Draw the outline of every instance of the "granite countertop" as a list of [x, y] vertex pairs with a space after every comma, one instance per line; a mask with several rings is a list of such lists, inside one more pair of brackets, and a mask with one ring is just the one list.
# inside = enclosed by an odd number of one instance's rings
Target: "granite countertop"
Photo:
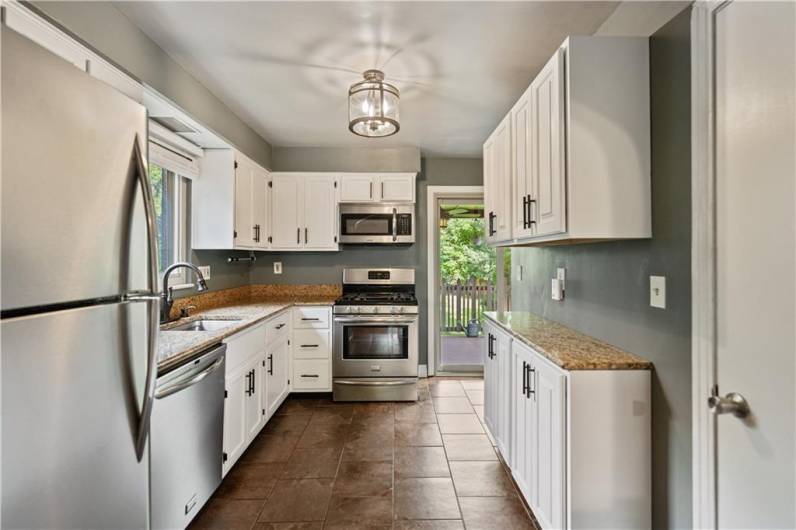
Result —
[[647, 370], [652, 368], [652, 363], [641, 357], [625, 351], [571, 329], [563, 325], [529, 312], [486, 312], [485, 316], [503, 328], [515, 338], [526, 344], [564, 370]]
[[[280, 296], [257, 302], [234, 304], [200, 311], [193, 315], [161, 326], [158, 342], [157, 364], [159, 372], [170, 368], [211, 346], [221, 342], [226, 338], [296, 305], [332, 305], [335, 298], [319, 296]], [[222, 329], [214, 331], [172, 331], [174, 327], [189, 322], [203, 319], [241, 321]]]

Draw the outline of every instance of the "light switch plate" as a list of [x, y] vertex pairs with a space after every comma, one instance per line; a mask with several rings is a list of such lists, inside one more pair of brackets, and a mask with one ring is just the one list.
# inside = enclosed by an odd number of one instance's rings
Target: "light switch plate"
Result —
[[551, 298], [554, 300], [559, 301], [563, 299], [563, 295], [562, 282], [556, 278], [551, 280]]
[[280, 262], [273, 262], [273, 266], [274, 274], [278, 274], [276, 275], [282, 274], [282, 263]]
[[211, 277], [211, 273], [210, 266], [198, 266], [198, 268], [205, 280], [209, 280]]
[[665, 309], [666, 307], [666, 278], [662, 276], [650, 276], [650, 306]]

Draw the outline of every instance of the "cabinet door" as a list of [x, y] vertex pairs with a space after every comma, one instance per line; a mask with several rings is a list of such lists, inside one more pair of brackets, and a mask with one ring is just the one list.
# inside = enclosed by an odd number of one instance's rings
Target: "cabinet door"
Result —
[[485, 234], [485, 238], [488, 243], [493, 243], [495, 240], [494, 231], [495, 199], [497, 191], [494, 185], [494, 166], [495, 148], [494, 133], [485, 142], [483, 148], [483, 170], [485, 215], [484, 220]]
[[270, 222], [268, 192], [269, 191], [268, 184], [270, 178], [267, 172], [261, 168], [254, 166], [252, 173], [252, 219], [251, 223], [254, 231], [253, 236], [253, 246], [256, 248], [264, 249], [269, 247], [268, 239], [270, 232]]
[[252, 220], [252, 169], [246, 159], [241, 157], [236, 157], [235, 178], [235, 241], [234, 243], [236, 248], [251, 248], [255, 245], [254, 236], [254, 230]]
[[303, 240], [301, 230], [303, 219], [303, 202], [302, 197], [303, 179], [295, 175], [274, 175], [272, 177], [272, 210], [271, 215], [272, 249], [290, 249], [301, 248]]
[[497, 367], [497, 363], [492, 353], [494, 346], [495, 337], [494, 330], [490, 327], [485, 328], [487, 333], [486, 350], [484, 356], [484, 421], [490, 432], [494, 437], [497, 430], [497, 383], [496, 379]]
[[276, 342], [268, 347], [268, 352], [266, 358], [268, 380], [266, 384], [267, 400], [267, 409], [266, 413], [268, 417], [272, 416], [289, 392], [288, 381], [289, 345], [287, 339]]
[[496, 400], [497, 406], [497, 424], [498, 431], [495, 435], [501, 453], [507, 461], [511, 458], [511, 432], [510, 416], [511, 406], [510, 401], [511, 363], [510, 352], [511, 340], [509, 336], [498, 332], [495, 346], [496, 350], [497, 372], [497, 382], [496, 387], [498, 395]]
[[566, 176], [564, 126], [564, 69], [563, 50], [558, 50], [531, 84], [530, 91], [532, 102], [531, 156], [533, 185], [536, 191], [535, 201], [532, 205], [532, 218], [535, 222], [536, 235], [545, 235], [566, 232]]
[[341, 178], [341, 183], [340, 202], [370, 202], [376, 200], [376, 185], [375, 178], [371, 175], [343, 175]]
[[532, 107], [530, 94], [526, 92], [511, 111], [511, 125], [512, 151], [511, 155], [512, 175], [512, 188], [511, 199], [513, 203], [512, 214], [512, 237], [521, 238], [532, 236], [534, 231], [534, 223], [530, 217], [531, 211], [536, 194], [532, 186], [531, 171], [531, 128], [532, 118], [531, 111]]
[[385, 202], [415, 202], [415, 180], [414, 175], [395, 175], [393, 176], [383, 176], [379, 177], [378, 188], [380, 201]]
[[336, 185], [337, 177], [333, 175], [307, 175], [304, 179], [304, 227], [301, 235], [304, 248], [316, 250], [337, 250], [337, 189]]
[[530, 362], [530, 354], [522, 347], [513, 342], [512, 347], [512, 359], [513, 367], [512, 371], [511, 398], [512, 403], [511, 418], [512, 428], [511, 432], [512, 444], [510, 463], [512, 474], [519, 487], [521, 493], [529, 504], [531, 503], [533, 486], [531, 460], [534, 449], [533, 426], [533, 403], [525, 391], [527, 383], [527, 368]]
[[249, 364], [248, 370], [245, 376], [246, 382], [248, 386], [246, 393], [246, 401], [244, 409], [247, 441], [251, 441], [258, 433], [263, 424], [263, 418], [260, 394], [262, 383], [260, 366], [262, 361], [258, 358]]
[[494, 206], [496, 215], [495, 222], [495, 240], [500, 241], [506, 241], [511, 239], [512, 218], [511, 179], [511, 116], [507, 115], [498, 127], [495, 138], [495, 156], [494, 161], [495, 165], [493, 185], [496, 189], [495, 202]]
[[223, 437], [223, 450], [226, 458], [223, 462], [223, 473], [225, 474], [237, 460], [244, 450], [247, 444], [245, 413], [245, 407], [247, 399], [247, 380], [245, 372], [237, 376], [226, 380], [225, 384], [226, 396], [224, 404]]
[[563, 528], [565, 521], [565, 412], [566, 378], [562, 373], [545, 362], [537, 361], [534, 365], [535, 371], [532, 383], [535, 401], [535, 456], [534, 461], [536, 473], [534, 500], [532, 506], [542, 528]]

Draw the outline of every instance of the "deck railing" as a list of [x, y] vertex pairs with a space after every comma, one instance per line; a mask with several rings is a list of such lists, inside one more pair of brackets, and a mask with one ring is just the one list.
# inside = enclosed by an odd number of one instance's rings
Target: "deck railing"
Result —
[[441, 287], [440, 300], [440, 316], [441, 328], [443, 332], [463, 332], [468, 322], [474, 318], [481, 320], [483, 311], [495, 310], [496, 304], [496, 290], [494, 285], [490, 282], [477, 281], [471, 278], [468, 282], [443, 283]]

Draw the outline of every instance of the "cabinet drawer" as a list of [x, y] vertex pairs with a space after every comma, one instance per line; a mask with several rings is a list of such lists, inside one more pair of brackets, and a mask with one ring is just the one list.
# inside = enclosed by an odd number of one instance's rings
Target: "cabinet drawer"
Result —
[[327, 390], [331, 389], [331, 379], [330, 362], [327, 360], [305, 360], [302, 359], [293, 361], [293, 390]]
[[293, 335], [293, 359], [329, 359], [331, 356], [331, 343], [329, 330], [317, 329], [296, 329]]
[[266, 342], [266, 327], [262, 324], [253, 327], [231, 336], [224, 341], [227, 345], [226, 360], [225, 362], [226, 366], [225, 370], [227, 375], [233, 374], [244, 365], [256, 356], [265, 350]]
[[284, 312], [267, 321], [264, 326], [267, 331], [266, 343], [270, 344], [283, 337], [288, 335], [289, 331], [290, 317], [290, 311], [284, 311]]
[[295, 307], [293, 311], [293, 325], [294, 329], [307, 329], [311, 328], [322, 329], [328, 329], [330, 325], [330, 307]]

